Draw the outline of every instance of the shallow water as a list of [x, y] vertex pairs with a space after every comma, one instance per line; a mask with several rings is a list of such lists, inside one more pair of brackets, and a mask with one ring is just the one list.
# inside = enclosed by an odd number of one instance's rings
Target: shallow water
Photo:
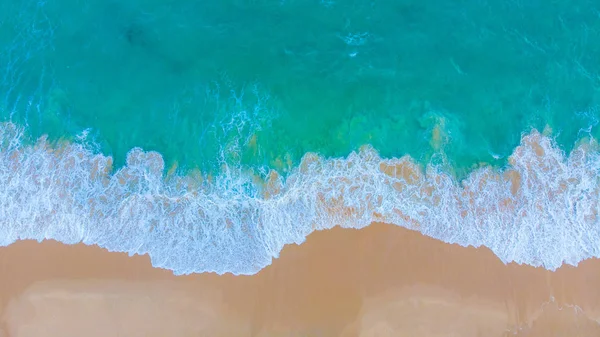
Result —
[[1, 79], [3, 118], [26, 126], [34, 139], [48, 133], [52, 139], [71, 138], [85, 130], [120, 166], [133, 146], [161, 152], [169, 166], [176, 161], [184, 169], [218, 170], [221, 160], [288, 170], [308, 151], [328, 156], [345, 156], [365, 144], [371, 144], [385, 157], [398, 157], [407, 154], [426, 164], [437, 151], [443, 151], [459, 171], [481, 161], [502, 165], [524, 133], [550, 125], [558, 137], [559, 144], [567, 150], [598, 121], [600, 53], [600, 17], [595, 1], [556, 1], [549, 7], [545, 1], [462, 1], [441, 5], [435, 1], [228, 1], [208, 2], [180, 1], [92, 1], [64, 0], [51, 2], [22, 0], [3, 3], [0, 11]]
[[504, 261], [517, 261], [551, 269], [598, 254], [599, 225], [597, 124], [600, 119], [600, 7], [594, 1], [527, 1], [462, 1], [444, 4], [434, 1], [214, 1], [14, 1], [0, 3], [0, 146], [0, 191], [1, 245], [25, 238], [52, 238], [69, 243], [81, 241], [114, 250], [151, 254], [154, 265], [183, 273], [210, 271], [250, 274], [268, 265], [286, 243], [301, 242], [311, 231], [335, 226], [362, 227], [381, 220], [414, 229], [448, 242], [489, 247]]

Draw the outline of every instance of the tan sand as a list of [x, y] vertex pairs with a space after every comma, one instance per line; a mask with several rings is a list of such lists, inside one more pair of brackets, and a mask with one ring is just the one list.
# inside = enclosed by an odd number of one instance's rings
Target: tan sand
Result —
[[168, 271], [152, 268], [147, 256], [129, 256], [82, 245], [67, 246], [54, 242], [19, 242], [0, 250], [0, 314], [3, 331], [0, 336], [21, 337], [169, 336], [381, 336], [486, 336], [600, 336], [600, 262], [596, 260], [585, 261], [578, 267], [564, 267], [555, 272], [512, 264], [506, 266], [488, 250], [449, 245], [408, 230], [389, 225], [375, 224], [363, 230], [335, 229], [312, 234], [304, 244], [288, 246], [273, 264], [255, 276], [240, 276], [207, 274], [177, 277]]

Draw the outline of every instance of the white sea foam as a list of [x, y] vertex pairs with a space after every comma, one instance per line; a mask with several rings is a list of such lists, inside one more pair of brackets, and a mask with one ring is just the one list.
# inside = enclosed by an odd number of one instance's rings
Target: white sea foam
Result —
[[54, 239], [68, 244], [82, 242], [132, 254], [150, 254], [154, 266], [171, 269], [177, 274], [213, 271], [219, 273], [252, 274], [271, 263], [286, 244], [302, 242], [313, 230], [327, 229], [335, 226], [362, 228], [375, 221], [383, 221], [416, 230], [443, 241], [464, 245], [487, 246], [504, 262], [512, 261], [555, 269], [564, 263], [575, 264], [591, 256], [600, 256], [599, 182], [600, 158], [595, 140], [582, 142], [567, 157], [551, 139], [535, 131], [524, 136], [509, 160], [510, 165], [502, 171], [487, 167], [474, 170], [465, 180], [460, 182], [436, 167], [430, 166], [423, 170], [409, 158], [383, 159], [372, 149], [367, 147], [345, 158], [327, 159], [308, 153], [300, 165], [284, 180], [273, 172], [261, 190], [251, 175], [230, 167], [219, 176], [207, 182], [197, 175], [164, 176], [164, 161], [159, 153], [132, 149], [127, 158], [127, 166], [111, 173], [112, 158], [94, 153], [81, 144], [66, 143], [54, 148], [41, 138], [34, 146], [22, 144], [22, 128], [10, 123], [0, 125], [0, 245], [8, 245], [19, 239]]

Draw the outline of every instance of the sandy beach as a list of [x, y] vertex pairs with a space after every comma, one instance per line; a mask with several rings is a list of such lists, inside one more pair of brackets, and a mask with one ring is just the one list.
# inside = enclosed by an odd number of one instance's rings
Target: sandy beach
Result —
[[583, 261], [578, 267], [564, 266], [555, 272], [513, 264], [505, 265], [488, 249], [449, 245], [402, 228], [384, 224], [374, 224], [362, 230], [336, 228], [311, 234], [303, 245], [289, 245], [271, 265], [254, 276], [242, 276], [205, 274], [174, 277], [170, 271], [152, 268], [148, 257], [109, 252], [96, 246], [66, 245], [51, 241], [39, 242], [22, 241], [0, 249], [0, 310], [2, 337], [139, 336], [379, 336], [487, 336], [600, 336], [600, 260]]

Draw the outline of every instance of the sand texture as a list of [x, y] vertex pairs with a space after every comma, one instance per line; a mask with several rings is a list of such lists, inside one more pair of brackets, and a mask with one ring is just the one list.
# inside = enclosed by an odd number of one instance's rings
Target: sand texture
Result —
[[242, 276], [205, 274], [174, 277], [170, 271], [152, 268], [148, 257], [109, 252], [97, 247], [78, 245], [67, 246], [53, 241], [38, 242], [22, 241], [0, 249], [0, 310], [2, 337], [12, 337], [189, 336], [378, 336], [458, 336], [462, 337], [525, 336], [600, 336], [600, 260], [583, 261], [578, 267], [564, 266], [555, 272], [523, 265], [505, 265], [487, 249], [449, 245], [402, 228], [384, 224], [374, 224], [362, 230], [336, 228], [311, 234], [303, 245], [287, 246], [271, 266], [252, 276]]

